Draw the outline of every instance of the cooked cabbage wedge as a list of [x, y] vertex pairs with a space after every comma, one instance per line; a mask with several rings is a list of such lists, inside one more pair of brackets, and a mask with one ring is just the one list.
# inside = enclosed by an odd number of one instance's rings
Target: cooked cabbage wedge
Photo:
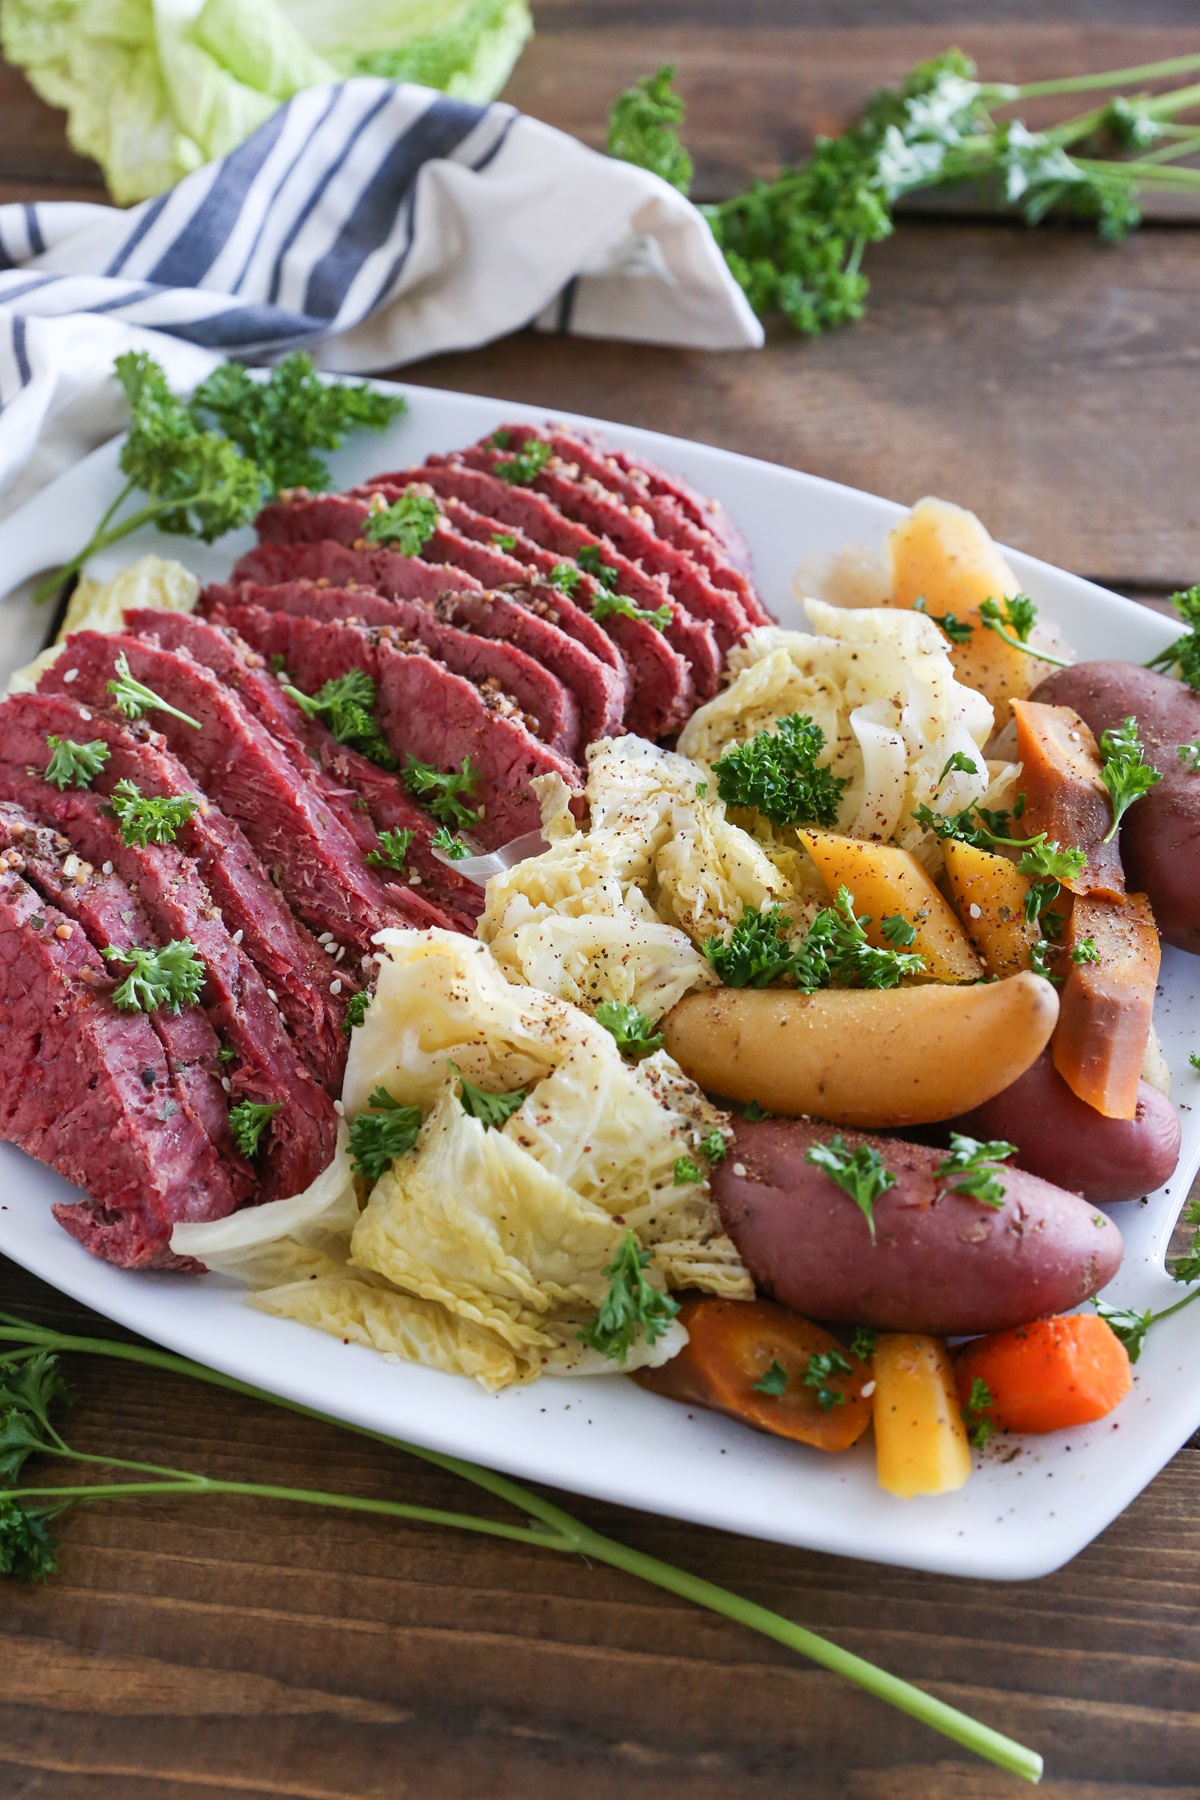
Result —
[[[658, 1365], [683, 1346], [687, 1334], [675, 1323], [652, 1345], [639, 1337], [622, 1366], [581, 1344], [578, 1333], [592, 1320], [609, 1284], [605, 1272], [630, 1228], [652, 1259], [645, 1276], [659, 1286], [699, 1288], [733, 1298], [752, 1297], [752, 1284], [723, 1228], [707, 1180], [676, 1182], [679, 1158], [706, 1167], [697, 1143], [728, 1122], [662, 1051], [638, 1063], [625, 1062], [612, 1036], [583, 1010], [552, 996], [509, 982], [486, 946], [451, 932], [384, 932], [376, 993], [352, 1041], [344, 1094], [347, 1120], [357, 1117], [381, 1085], [399, 1104], [419, 1106], [426, 1117], [418, 1141], [374, 1182], [364, 1208], [344, 1126], [334, 1162], [303, 1195], [257, 1208], [211, 1225], [180, 1227], [175, 1247], [253, 1288], [252, 1305], [435, 1369], [470, 1375], [492, 1390], [545, 1373], [594, 1374]], [[526, 1097], [497, 1129], [470, 1115], [462, 1103], [460, 1077], [496, 1095], [523, 1089]]]

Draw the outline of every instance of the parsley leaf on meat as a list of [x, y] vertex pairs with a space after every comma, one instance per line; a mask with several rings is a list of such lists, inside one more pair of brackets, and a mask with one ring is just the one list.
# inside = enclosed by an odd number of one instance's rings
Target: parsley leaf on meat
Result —
[[115, 664], [116, 676], [107, 683], [107, 690], [113, 697], [113, 705], [128, 720], [138, 720], [148, 710], [160, 711], [196, 729], [201, 729], [198, 721], [169, 704], [148, 687], [132, 676], [126, 652], [120, 651]]
[[1200, 772], [1200, 740], [1191, 743], [1178, 745], [1177, 750], [1178, 758], [1188, 772], [1193, 773]]
[[106, 960], [130, 966], [130, 973], [112, 993], [113, 1004], [120, 1010], [151, 1012], [165, 1008], [177, 1015], [185, 1004], [191, 1004], [197, 999], [206, 979], [205, 965], [191, 939], [173, 940], [159, 949], [104, 947], [100, 953]]
[[346, 1036], [350, 1036], [353, 1030], [364, 1023], [371, 996], [369, 991], [364, 988], [351, 995], [346, 1005], [343, 1029]]
[[949, 1190], [976, 1199], [991, 1208], [998, 1208], [1003, 1205], [1006, 1189], [998, 1178], [1000, 1164], [1015, 1154], [1018, 1146], [1002, 1140], [983, 1141], [952, 1131], [950, 1135], [950, 1150], [934, 1171], [936, 1176], [946, 1179]]
[[595, 1018], [614, 1038], [622, 1054], [631, 1060], [639, 1060], [661, 1048], [664, 1040], [661, 1033], [656, 1033], [649, 1019], [634, 1005], [607, 1000], [596, 1007]]
[[364, 526], [363, 535], [369, 542], [394, 546], [403, 556], [417, 557], [438, 527], [441, 516], [439, 505], [433, 497], [407, 489], [391, 504], [370, 513]]
[[110, 750], [103, 740], [95, 740], [82, 744], [50, 734], [45, 741], [52, 754], [44, 772], [44, 779], [61, 791], [67, 788], [85, 789], [104, 768], [110, 758]]
[[524, 1104], [528, 1090], [524, 1088], [503, 1094], [494, 1094], [481, 1089], [468, 1081], [451, 1062], [447, 1065], [460, 1084], [460, 1101], [464, 1111], [486, 1127], [500, 1129], [508, 1118]]
[[491, 541], [494, 546], [504, 552], [512, 551], [516, 546], [517, 540], [514, 534], [500, 532], [492, 532]]
[[435, 819], [444, 824], [470, 830], [480, 822], [481, 812], [466, 805], [460, 796], [472, 796], [481, 772], [472, 764], [469, 756], [464, 757], [461, 770], [442, 773], [429, 764], [423, 763], [409, 754], [401, 777], [410, 793], [420, 800]]
[[284, 684], [284, 691], [309, 716], [323, 723], [338, 742], [347, 745], [386, 771], [393, 772], [398, 768], [398, 760], [385, 739], [375, 717], [376, 684], [366, 670], [356, 667], [347, 671], [343, 676], [327, 680], [315, 695], [307, 695], [291, 684]]
[[727, 804], [753, 808], [776, 825], [818, 824], [829, 828], [836, 824], [839, 799], [849, 780], [837, 777], [817, 760], [826, 743], [824, 731], [807, 715], [794, 713], [777, 721], [774, 728], [760, 731], [746, 743], [732, 746], [713, 766], [720, 796]]
[[603, 553], [601, 544], [587, 544], [580, 549], [575, 559], [579, 567], [592, 576], [610, 591], [616, 590], [619, 580], [618, 571], [603, 562]]
[[229, 1120], [236, 1146], [240, 1153], [249, 1160], [257, 1154], [262, 1134], [282, 1103], [258, 1103], [248, 1100], [243, 1100], [229, 1108]]
[[805, 1160], [822, 1170], [855, 1202], [866, 1218], [873, 1243], [876, 1233], [873, 1211], [875, 1203], [888, 1189], [896, 1185], [896, 1177], [886, 1168], [878, 1151], [865, 1144], [860, 1144], [852, 1151], [839, 1133], [826, 1143], [813, 1144], [806, 1153]]
[[430, 840], [432, 849], [440, 852], [452, 862], [464, 861], [472, 854], [467, 844], [452, 834], [447, 826], [441, 825], [436, 828]]
[[612, 105], [608, 119], [607, 154], [651, 170], [686, 195], [694, 172], [692, 159], [680, 141], [677, 128], [684, 120], [684, 104], [671, 88], [676, 72], [675, 65], [665, 64], [618, 95]]
[[1109, 793], [1112, 804], [1113, 819], [1104, 841], [1109, 841], [1115, 836], [1121, 820], [1128, 808], [1162, 780], [1159, 770], [1145, 762], [1135, 717], [1129, 716], [1120, 726], [1103, 731], [1100, 741], [1102, 760], [1101, 777]]
[[156, 797], [144, 795], [136, 783], [128, 779], [122, 779], [115, 784], [110, 799], [123, 841], [130, 846], [158, 845], [173, 842], [179, 830], [198, 810], [200, 800], [188, 795]]
[[573, 594], [579, 585], [582, 577], [578, 567], [566, 561], [560, 561], [551, 570], [546, 578], [548, 583], [569, 597]]
[[493, 462], [492, 469], [493, 474], [510, 485], [529, 486], [538, 478], [554, 455], [552, 445], [544, 439], [530, 438], [517, 451]]
[[642, 609], [625, 596], [609, 593], [598, 595], [590, 610], [592, 619], [601, 622], [615, 614], [646, 623], [659, 632], [663, 632], [670, 623], [673, 616], [673, 608], [668, 600], [656, 609]]
[[403, 870], [407, 853], [416, 833], [411, 829], [386, 829], [378, 834], [378, 845], [376, 849], [368, 852], [365, 859], [368, 864], [389, 868], [398, 872]]
[[648, 1282], [645, 1272], [652, 1259], [651, 1253], [640, 1248], [634, 1233], [630, 1228], [613, 1259], [602, 1271], [609, 1282], [608, 1290], [592, 1322], [579, 1333], [580, 1340], [598, 1353], [623, 1365], [639, 1334], [651, 1347], [663, 1336], [680, 1309], [672, 1296]]
[[368, 1183], [373, 1184], [385, 1173], [395, 1159], [413, 1147], [421, 1131], [422, 1117], [420, 1107], [401, 1105], [380, 1085], [370, 1094], [366, 1109], [358, 1114], [349, 1125], [349, 1149], [351, 1165]]

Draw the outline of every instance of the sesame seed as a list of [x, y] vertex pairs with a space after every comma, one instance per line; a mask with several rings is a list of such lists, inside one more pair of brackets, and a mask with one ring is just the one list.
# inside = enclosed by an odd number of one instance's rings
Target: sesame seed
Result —
[[230, 1078], [226, 1077], [220, 1077], [222, 1089], [228, 1094], [232, 1089], [232, 1084]]
[[232, 935], [232, 941], [235, 946], [240, 946], [243, 940], [244, 933], [243, 928], [238, 928]]
[[335, 955], [336, 951], [336, 945], [331, 941], [326, 941], [321, 945], [326, 955], [331, 957]]
[[106, 861], [102, 866], [102, 873], [107, 876], [111, 876], [114, 872], [114, 864], [110, 861]]
[[979, 919], [982, 915], [982, 907], [977, 903], [970, 903], [968, 908], [969, 916], [973, 919]]
[[343, 1100], [338, 1099], [333, 1101], [333, 1106], [335, 1113], [339, 1116], [344, 1116], [345, 1109]]
[[317, 941], [320, 945], [324, 946], [334, 941], [334, 934], [331, 932], [324, 932], [318, 937]]
[[876, 1382], [873, 1380], [863, 1385], [861, 1392], [862, 1398], [869, 1398], [876, 1390]]
[[272, 988], [268, 987], [266, 991], [267, 991], [268, 996], [273, 1003], [278, 1004], [278, 993]]
[[747, 1172], [745, 1164], [739, 1162], [735, 1162], [732, 1168], [733, 1174], [738, 1177], [745, 1177]]
[[68, 880], [73, 880], [80, 869], [80, 859], [73, 851], [64, 858], [62, 866], [62, 875]]
[[340, 979], [334, 979], [330, 985], [330, 994], [336, 996], [340, 994], [342, 990], [342, 983]]
[[369, 971], [374, 964], [374, 959], [372, 955], [368, 954], [364, 954], [360, 960], [360, 965], [363, 970]]
[[346, 947], [343, 945], [338, 946], [335, 961], [339, 963], [342, 961], [346, 953]]
[[65, 672], [63, 676], [64, 684], [71, 684], [77, 679], [79, 671], [76, 667]]
[[81, 707], [80, 710], [80, 715], [82, 719], [90, 722], [94, 715], [87, 708]]

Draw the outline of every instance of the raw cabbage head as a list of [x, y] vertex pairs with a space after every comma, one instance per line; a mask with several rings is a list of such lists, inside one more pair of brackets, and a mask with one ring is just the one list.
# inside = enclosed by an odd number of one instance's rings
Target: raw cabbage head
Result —
[[490, 100], [504, 84], [533, 26], [526, 0], [354, 0], [333, 7], [324, 0], [0, 0], [0, 38], [7, 60], [22, 68], [43, 99], [68, 111], [68, 135], [75, 150], [100, 162], [114, 200], [126, 205], [162, 191], [207, 161], [225, 154], [252, 133], [282, 102], [301, 89], [364, 73], [421, 83], [472, 100]]
[[[344, 1096], [346, 1118], [355, 1118], [378, 1087], [426, 1114], [419, 1140], [375, 1182], [364, 1207], [341, 1134], [335, 1162], [306, 1193], [211, 1224], [178, 1229], [177, 1248], [250, 1286], [258, 1308], [447, 1372], [472, 1375], [491, 1390], [545, 1373], [613, 1373], [618, 1367], [578, 1341], [608, 1288], [604, 1271], [630, 1228], [653, 1258], [646, 1275], [660, 1285], [702, 1288], [728, 1297], [751, 1298], [752, 1284], [723, 1228], [706, 1179], [676, 1184], [675, 1162], [685, 1155], [704, 1165], [696, 1145], [728, 1122], [663, 1052], [634, 1065], [623, 1060], [613, 1038], [587, 1014], [557, 998], [509, 982], [485, 946], [451, 932], [383, 932], [378, 983], [364, 1023], [353, 1033]], [[498, 1130], [467, 1114], [451, 1065], [491, 1093], [527, 1089], [525, 1100]], [[624, 1368], [662, 1363], [687, 1341], [674, 1324], [653, 1346], [636, 1342]]]

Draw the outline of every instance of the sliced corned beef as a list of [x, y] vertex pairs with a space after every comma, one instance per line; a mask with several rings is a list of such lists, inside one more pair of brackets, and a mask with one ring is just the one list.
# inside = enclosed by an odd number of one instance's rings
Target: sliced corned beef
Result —
[[[594, 481], [571, 479], [553, 459], [531, 483], [532, 489], [550, 501], [565, 517], [578, 522], [652, 577], [665, 579], [671, 596], [696, 618], [712, 623], [719, 647], [726, 653], [747, 634], [751, 624], [736, 593], [714, 585], [709, 571], [688, 554], [657, 536], [648, 521], [635, 520], [628, 508]], [[493, 473], [504, 466], [508, 453], [483, 445], [442, 460]]]
[[[241, 830], [208, 799], [180, 828], [175, 842], [195, 862], [226, 924], [277, 999], [278, 1007], [307, 1066], [330, 1093], [339, 1093], [346, 1060], [345, 997], [357, 984], [357, 971], [340, 996], [330, 995], [328, 960], [311, 935], [294, 917]], [[92, 712], [65, 696], [40, 692], [7, 699], [0, 716], [44, 741], [51, 734], [78, 742], [101, 739], [110, 751], [107, 763], [92, 785], [94, 790], [109, 794], [117, 781], [131, 780], [148, 796], [197, 796], [198, 784], [146, 722], [125, 723], [104, 712]]]
[[353, 836], [239, 699], [183, 651], [170, 651], [132, 636], [80, 632], [68, 640], [67, 650], [41, 678], [41, 690], [72, 693], [90, 706], [104, 707], [110, 700], [106, 688], [119, 653], [126, 654], [133, 676], [171, 705], [197, 721], [199, 729], [152, 707], [149, 717], [210, 798], [239, 823], [296, 914], [316, 933], [330, 932], [360, 956], [370, 953], [373, 936], [388, 925], [443, 926], [450, 922], [432, 903], [398, 884], [378, 880]]
[[433, 601], [444, 591], [456, 591], [475, 584], [461, 570], [405, 556], [384, 546], [361, 550], [329, 538], [314, 544], [261, 542], [238, 560], [230, 580], [268, 585], [300, 579], [323, 580], [333, 586], [344, 587], [356, 584], [402, 599]]
[[505, 697], [478, 687], [382, 629], [230, 606], [222, 611], [240, 635], [264, 656], [282, 656], [299, 685], [306, 688], [356, 667], [366, 669], [378, 685], [377, 718], [394, 752], [403, 760], [409, 755], [444, 772], [460, 769], [466, 756], [479, 773], [478, 783], [466, 801], [484, 814], [471, 833], [488, 849], [539, 827], [541, 811], [529, 783], [534, 775], [557, 772], [575, 792], [580, 784], [576, 767], [531, 734]]
[[[9, 802], [0, 802], [0, 852], [24, 879], [82, 930], [95, 950], [110, 946], [155, 949], [157, 941], [138, 899], [115, 872], [108, 873], [78, 856], [65, 836], [37, 823], [26, 811]], [[253, 1169], [238, 1156], [228, 1119], [228, 1102], [222, 1084], [221, 1045], [205, 1012], [197, 1005], [188, 1005], [177, 1014], [165, 1009], [148, 1016], [162, 1047], [178, 1103], [209, 1140], [216, 1165], [225, 1167], [230, 1193], [229, 1211], [247, 1197], [254, 1183]]]
[[538, 736], [569, 757], [582, 758], [579, 711], [573, 695], [551, 671], [517, 646], [488, 637], [478, 637], [449, 623], [429, 604], [393, 596], [389, 584], [391, 572], [387, 566], [416, 561], [390, 553], [385, 560], [370, 552], [350, 551], [363, 565], [355, 587], [320, 585], [313, 571], [323, 568], [328, 540], [315, 542], [302, 541], [289, 548], [296, 560], [295, 579], [267, 586], [241, 584], [243, 602], [326, 619], [357, 617], [367, 623], [391, 625], [449, 668], [475, 682], [493, 681], [518, 704]]
[[0, 738], [0, 799], [10, 800], [69, 839], [79, 854], [103, 870], [110, 864], [139, 900], [159, 943], [189, 938], [205, 967], [206, 978], [199, 999], [215, 1031], [236, 1054], [227, 1067], [234, 1100], [246, 1099], [279, 1107], [267, 1125], [257, 1162], [264, 1198], [279, 1198], [301, 1192], [332, 1159], [337, 1120], [329, 1097], [300, 1060], [270, 994], [250, 959], [231, 937], [195, 863], [173, 845], [126, 846], [108, 804], [90, 789], [59, 791], [28, 770], [40, 754], [38, 739], [4, 717]]
[[57, 1220], [92, 1252], [123, 1267], [182, 1267], [168, 1246], [174, 1224], [223, 1217], [236, 1201], [227, 1174], [215, 1160], [211, 1143], [178, 1102], [160, 1040], [144, 1015], [120, 1012], [112, 1005], [113, 975], [81, 931], [9, 867], [0, 868], [0, 1003], [5, 1025], [0, 1035], [0, 1134], [89, 1192], [86, 1202], [54, 1206]]
[[[381, 830], [407, 829], [415, 833], [404, 868], [406, 883], [420, 889], [445, 912], [447, 922], [469, 934], [483, 905], [481, 889], [435, 856], [430, 843], [436, 824], [409, 796], [396, 777], [338, 741], [320, 721], [312, 718], [290, 699], [263, 659], [225, 621], [137, 608], [125, 614], [125, 627], [136, 635], [151, 635], [172, 648], [184, 648], [239, 696], [352, 833], [365, 855], [376, 852]], [[296, 921], [268, 878], [239, 828], [221, 814], [222, 829], [234, 835], [298, 942], [268, 970], [258, 952], [256, 934], [247, 930], [247, 948], [272, 985], [281, 990], [290, 1029], [308, 1041], [304, 1018], [296, 1019], [285, 1003], [290, 968], [313, 974], [318, 1008], [331, 1022], [324, 1086], [340, 1091], [345, 1054], [344, 1001], [355, 984], [348, 980], [342, 996], [329, 997], [326, 961], [308, 931]], [[219, 614], [219, 596], [239, 592], [214, 586], [201, 599]], [[201, 859], [210, 887], [215, 884]], [[228, 915], [228, 904], [213, 888]]]
[[[652, 611], [666, 602], [672, 609], [672, 619], [664, 634], [644, 622], [611, 612], [601, 623], [621, 652], [633, 683], [626, 716], [628, 727], [654, 739], [679, 730], [693, 709], [695, 695], [716, 689], [721, 662], [710, 628], [687, 617], [683, 608], [675, 605], [666, 589], [613, 552], [606, 552], [605, 561], [619, 572], [621, 591], [639, 607]], [[545, 582], [560, 561], [573, 561], [580, 550], [596, 545], [595, 534], [568, 520], [540, 494], [507, 485], [494, 476], [456, 464], [388, 474], [376, 478], [382, 492], [398, 493], [407, 485], [427, 485], [441, 498], [458, 497], [483, 516], [494, 533], [519, 536], [509, 564], [496, 570], [512, 581], [527, 582], [532, 568]], [[606, 590], [586, 575], [575, 590], [581, 608], [591, 608]]]
[[569, 476], [594, 480], [659, 537], [688, 555], [707, 570], [715, 586], [729, 588], [736, 596], [751, 624], [771, 622], [747, 569], [745, 557], [733, 557], [710, 525], [696, 522], [673, 495], [652, 491], [648, 481], [626, 470], [605, 445], [552, 424], [541, 430], [521, 424], [508, 427], [510, 447], [517, 450], [533, 437], [547, 442]]
[[[696, 524], [711, 532], [722, 545], [731, 564], [751, 576], [753, 564], [749, 547], [740, 530], [720, 502], [699, 492], [681, 476], [666, 470], [652, 460], [625, 447], [612, 445], [595, 433], [579, 432], [582, 440], [592, 442], [607, 462], [612, 461], [650, 494], [669, 499]], [[773, 623], [769, 615], [764, 613], [763, 623]]]

